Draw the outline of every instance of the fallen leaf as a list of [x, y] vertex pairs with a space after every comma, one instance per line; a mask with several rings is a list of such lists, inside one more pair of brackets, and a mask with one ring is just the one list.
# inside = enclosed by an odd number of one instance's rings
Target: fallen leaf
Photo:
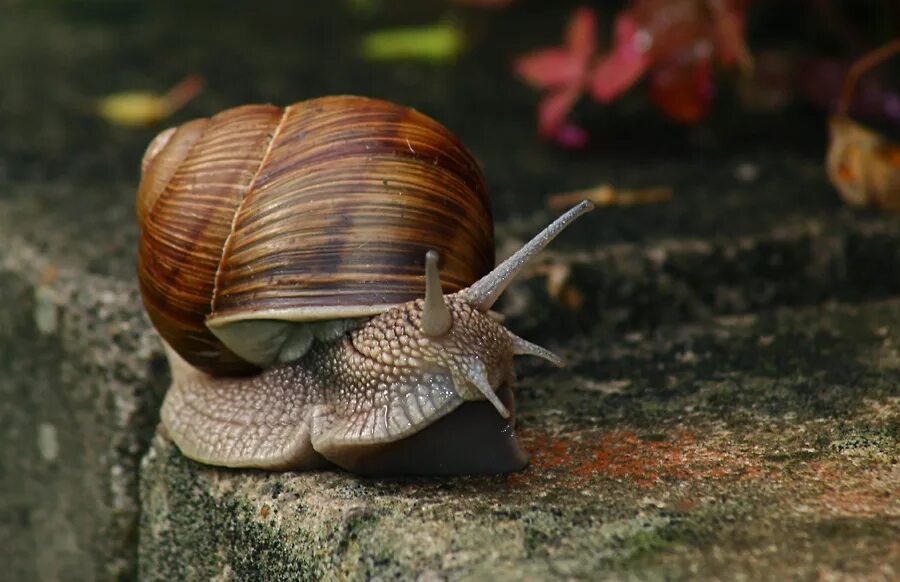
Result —
[[549, 297], [570, 311], [575, 312], [579, 311], [583, 305], [584, 297], [581, 291], [568, 280], [571, 273], [571, 268], [569, 264], [565, 263], [551, 263], [543, 269], [539, 269], [546, 275], [546, 290]]
[[506, 7], [517, 0], [450, 0], [457, 4], [481, 7], [494, 9]]
[[591, 96], [600, 103], [608, 103], [620, 96], [646, 75], [650, 81], [650, 97], [653, 103], [671, 119], [684, 123], [695, 123], [704, 117], [712, 100], [714, 58], [725, 67], [736, 67], [746, 74], [753, 69], [753, 61], [744, 37], [745, 2], [741, 0], [633, 0], [616, 17], [614, 27], [614, 41], [610, 52], [600, 58], [592, 73]]
[[461, 29], [449, 22], [426, 26], [397, 28], [380, 30], [369, 33], [363, 37], [361, 46], [362, 56], [368, 61], [392, 61], [413, 60], [433, 62], [443, 62], [455, 60], [465, 47], [465, 34]]
[[592, 188], [550, 195], [547, 199], [548, 208], [553, 209], [567, 208], [583, 200], [589, 200], [598, 207], [619, 206], [630, 206], [661, 203], [670, 200], [673, 195], [672, 189], [663, 187], [640, 189], [618, 189], [608, 185], [601, 185]]
[[671, 119], [680, 123], [691, 124], [699, 122], [706, 114], [710, 107], [713, 97], [712, 66], [708, 60], [700, 60], [689, 63], [662, 67], [653, 73], [650, 80], [650, 98], [657, 108]]
[[[841, 61], [825, 59], [813, 59], [797, 65], [795, 74], [797, 91], [803, 98], [819, 108], [831, 112], [838, 110], [841, 106], [843, 88], [850, 66]], [[856, 80], [854, 89], [852, 103], [848, 103], [844, 114], [854, 118], [862, 117], [874, 121], [891, 123], [895, 126], [900, 126], [900, 87], [890, 85], [888, 74], [880, 75], [874, 72]]]
[[202, 77], [195, 75], [190, 75], [177, 84], [168, 93], [161, 95], [149, 92], [137, 91], [129, 91], [112, 94], [98, 100], [96, 106], [97, 114], [109, 122], [118, 125], [128, 127], [141, 127], [153, 125], [168, 117], [197, 95], [202, 89], [205, 83]]
[[553, 141], [569, 149], [577, 149], [587, 144], [587, 134], [582, 129], [566, 121], [567, 116], [588, 87], [590, 69], [596, 55], [596, 15], [592, 9], [583, 7], [575, 11], [567, 26], [563, 46], [540, 49], [518, 58], [513, 65], [516, 74], [533, 87], [548, 91], [538, 108], [538, 129], [540, 137]]
[[846, 77], [838, 112], [829, 119], [830, 139], [826, 160], [826, 169], [829, 179], [847, 204], [858, 207], [873, 205], [883, 210], [893, 211], [900, 210], [900, 145], [879, 133], [856, 122], [847, 116], [855, 86], [860, 76], [878, 64], [900, 52], [900, 38], [871, 52], [855, 63]]

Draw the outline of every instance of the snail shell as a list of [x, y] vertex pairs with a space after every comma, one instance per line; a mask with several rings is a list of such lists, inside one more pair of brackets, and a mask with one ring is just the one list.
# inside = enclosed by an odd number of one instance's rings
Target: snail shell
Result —
[[[450, 294], [478, 280], [493, 267], [493, 226], [484, 180], [473, 157], [443, 125], [409, 108], [379, 100], [347, 96], [311, 99], [283, 108], [270, 105], [247, 105], [165, 130], [154, 139], [144, 155], [136, 210], [141, 230], [138, 266], [139, 283], [146, 311], [164, 340], [187, 362], [209, 374], [229, 376], [249, 373], [297, 350], [284, 348], [296, 322], [336, 322], [336, 333], [345, 331], [344, 320], [372, 315], [424, 295], [423, 258], [429, 249], [440, 253], [442, 287]], [[308, 340], [321, 329], [305, 334]]]

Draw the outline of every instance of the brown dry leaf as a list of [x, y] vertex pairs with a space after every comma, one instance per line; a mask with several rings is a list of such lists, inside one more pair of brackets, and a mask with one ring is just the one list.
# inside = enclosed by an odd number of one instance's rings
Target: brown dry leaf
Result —
[[673, 195], [671, 188], [662, 187], [643, 189], [617, 189], [609, 185], [602, 185], [592, 188], [550, 195], [547, 199], [547, 204], [550, 209], [558, 209], [567, 208], [583, 200], [589, 200], [598, 207], [619, 206], [629, 206], [660, 203], [670, 200]]
[[826, 169], [830, 180], [846, 203], [858, 207], [873, 205], [883, 210], [893, 211], [900, 210], [900, 145], [844, 116], [833, 116], [830, 120], [830, 143], [826, 160]]
[[838, 113], [829, 119], [830, 141], [826, 159], [826, 169], [828, 177], [846, 203], [858, 207], [873, 205], [883, 210], [900, 210], [900, 144], [850, 119], [847, 114], [855, 85], [863, 74], [883, 61], [900, 52], [900, 39], [896, 39], [864, 56], [852, 66], [846, 77]]
[[531, 276], [546, 276], [546, 291], [549, 297], [570, 311], [579, 311], [584, 301], [583, 293], [568, 280], [572, 269], [568, 263], [550, 263], [536, 268]]

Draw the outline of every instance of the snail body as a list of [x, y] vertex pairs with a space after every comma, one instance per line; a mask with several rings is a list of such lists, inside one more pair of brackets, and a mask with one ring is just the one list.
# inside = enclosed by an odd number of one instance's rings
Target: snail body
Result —
[[496, 473], [520, 469], [527, 460], [514, 433], [513, 355], [532, 354], [560, 363], [553, 354], [510, 333], [488, 311], [517, 271], [570, 221], [590, 208], [586, 202], [570, 211], [493, 271], [493, 226], [483, 179], [475, 160], [446, 128], [414, 110], [383, 101], [354, 97], [324, 97], [281, 108], [265, 105], [236, 108], [162, 132], [146, 149], [136, 207], [141, 234], [137, 272], [144, 305], [166, 348], [173, 379], [162, 408], [162, 426], [186, 456], [213, 465], [281, 470], [338, 466], [364, 474]]

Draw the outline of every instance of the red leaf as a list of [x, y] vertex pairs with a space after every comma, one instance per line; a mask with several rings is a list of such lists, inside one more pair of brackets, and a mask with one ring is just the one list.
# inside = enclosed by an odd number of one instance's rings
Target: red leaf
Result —
[[745, 25], [744, 10], [730, 0], [723, 0], [710, 2], [713, 12], [713, 36], [716, 49], [719, 59], [723, 66], [729, 67], [737, 63], [743, 70], [748, 70], [752, 62], [745, 38]]
[[538, 127], [540, 135], [546, 138], [551, 138], [555, 136], [563, 125], [566, 117], [577, 101], [582, 91], [577, 86], [548, 94], [541, 102], [538, 109]]
[[531, 85], [549, 91], [538, 107], [538, 130], [541, 137], [552, 140], [567, 148], [579, 148], [587, 143], [587, 135], [581, 128], [566, 122], [566, 117], [585, 89], [585, 85], [589, 81], [590, 67], [596, 53], [596, 16], [592, 9], [584, 7], [577, 9], [568, 23], [565, 34], [564, 47], [543, 49], [517, 59], [513, 64], [515, 73]]
[[538, 51], [519, 58], [514, 63], [514, 70], [517, 75], [534, 87], [543, 89], [560, 87], [569, 85], [577, 81], [581, 75], [582, 64], [564, 49], [552, 48]]
[[615, 48], [611, 55], [600, 60], [591, 75], [590, 88], [592, 97], [597, 101], [605, 103], [611, 101], [629, 89], [644, 73], [650, 64], [651, 60], [641, 36], [641, 31], [636, 21], [627, 14], [623, 14], [616, 19]]
[[552, 139], [558, 144], [564, 148], [572, 150], [580, 149], [586, 146], [588, 142], [588, 135], [585, 130], [573, 124], [564, 124], [555, 134]]
[[706, 115], [713, 97], [712, 68], [709, 59], [686, 64], [678, 63], [654, 70], [650, 80], [650, 98], [660, 110], [673, 120], [687, 124], [696, 123]]
[[565, 38], [566, 47], [570, 54], [585, 65], [593, 57], [596, 50], [596, 17], [594, 11], [587, 7], [581, 7], [574, 14], [568, 23]]
[[610, 102], [629, 89], [643, 74], [647, 68], [647, 60], [638, 60], [616, 53], [610, 57], [599, 62], [592, 75], [591, 88], [591, 95], [597, 101], [603, 103]]

